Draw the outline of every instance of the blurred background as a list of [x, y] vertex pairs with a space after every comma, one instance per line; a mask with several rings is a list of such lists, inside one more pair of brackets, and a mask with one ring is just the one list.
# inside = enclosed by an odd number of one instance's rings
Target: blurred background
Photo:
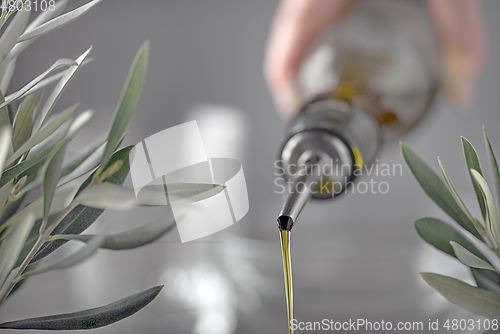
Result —
[[[267, 34], [278, 0], [235, 1], [231, 0], [105, 0], [80, 19], [39, 39], [19, 57], [11, 88], [18, 89], [61, 57], [75, 58], [92, 45], [94, 61], [77, 73], [56, 106], [56, 112], [80, 101], [80, 110], [91, 108], [96, 112], [88, 127], [75, 141], [72, 151], [107, 130], [130, 65], [139, 46], [148, 38], [152, 44], [147, 82], [124, 144], [132, 145], [155, 133], [188, 120], [219, 119], [221, 123], [200, 125], [203, 131], [226, 134], [210, 140], [215, 147], [226, 145], [228, 154], [242, 162], [249, 194], [250, 211], [239, 223], [209, 237], [182, 245], [176, 229], [153, 244], [136, 250], [117, 252], [101, 250], [85, 263], [67, 270], [49, 272], [26, 284], [8, 300], [0, 315], [0, 321], [75, 311], [103, 305], [155, 285], [164, 284], [165, 288], [153, 303], [132, 317], [96, 331], [100, 333], [286, 333], [286, 310], [279, 236], [275, 222], [281, 199], [276, 192], [274, 162], [282, 143], [285, 123], [276, 113], [264, 81], [262, 70]], [[367, 319], [371, 321], [423, 321], [426, 325], [429, 319], [479, 319], [476, 315], [453, 306], [423, 282], [418, 273], [428, 271], [459, 277], [470, 282], [467, 271], [454, 260], [439, 253], [419, 239], [412, 223], [417, 217], [432, 216], [451, 221], [423, 192], [404, 163], [396, 144], [385, 146], [378, 163], [403, 164], [403, 175], [377, 178], [390, 184], [388, 194], [354, 194], [331, 201], [313, 202], [306, 206], [292, 235], [292, 252], [295, 292], [295, 316], [300, 321]], [[467, 137], [476, 148], [481, 159], [486, 159], [481, 128], [485, 123], [494, 147], [500, 152], [500, 111], [500, 67], [495, 60], [500, 58], [500, 1], [483, 0], [483, 11], [489, 48], [485, 65], [478, 83], [476, 99], [468, 113], [456, 113], [439, 98], [426, 119], [403, 139], [437, 171], [439, 155], [462, 198], [476, 216], [480, 216], [461, 150], [460, 136]], [[99, 232], [106, 228], [111, 234], [153, 222], [170, 213], [164, 208], [118, 212], [106, 211], [90, 230]], [[76, 243], [53, 254], [54, 258], [63, 257], [82, 245]], [[67, 10], [80, 6], [87, 1], [73, 0]]]

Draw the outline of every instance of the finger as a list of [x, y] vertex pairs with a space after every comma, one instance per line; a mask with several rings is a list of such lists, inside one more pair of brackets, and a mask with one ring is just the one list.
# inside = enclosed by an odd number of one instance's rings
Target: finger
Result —
[[481, 1], [477, 0], [427, 0], [427, 4], [429, 8], [444, 48], [445, 64], [447, 72], [445, 75], [445, 86], [454, 101], [458, 103], [461, 107], [467, 107], [471, 102], [473, 98], [476, 82], [484, 59], [486, 46], [485, 42], [481, 11]]
[[311, 47], [324, 32], [346, 12], [355, 1], [351, 0], [283, 0], [278, 9], [271, 31], [268, 44], [265, 66], [265, 74], [268, 85], [275, 99], [278, 109], [285, 112], [289, 112], [297, 102], [297, 93], [293, 83], [301, 64]]

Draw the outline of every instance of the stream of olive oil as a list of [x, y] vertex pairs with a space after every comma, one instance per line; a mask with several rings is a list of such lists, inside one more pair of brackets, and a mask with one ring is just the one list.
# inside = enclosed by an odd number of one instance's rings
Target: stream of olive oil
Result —
[[292, 275], [291, 262], [290, 245], [290, 241], [291, 231], [282, 229], [279, 229], [281, 242], [283, 264], [284, 278], [287, 307], [288, 323], [289, 334], [293, 334], [293, 330], [291, 328], [291, 321], [293, 318], [293, 290]]

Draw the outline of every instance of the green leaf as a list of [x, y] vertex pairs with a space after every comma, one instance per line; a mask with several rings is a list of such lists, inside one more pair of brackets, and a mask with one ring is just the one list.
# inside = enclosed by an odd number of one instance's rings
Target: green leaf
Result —
[[[61, 234], [80, 234], [93, 224], [104, 211], [105, 210], [92, 208], [81, 205], [79, 205], [68, 214], [54, 230], [52, 235]], [[133, 147], [134, 146], [128, 146], [113, 154], [109, 162], [107, 168], [119, 160], [123, 160], [124, 163], [120, 170], [113, 174], [107, 181], [108, 182], [120, 185], [124, 182], [129, 172], [130, 167], [129, 160], [129, 154]], [[34, 263], [47, 256], [67, 242], [67, 240], [55, 240], [44, 244], [40, 250], [35, 256], [31, 263]], [[90, 175], [82, 185], [79, 190], [78, 193], [85, 189], [92, 180], [93, 175]]]
[[7, 235], [0, 245], [0, 285], [2, 285], [13, 268], [20, 253], [31, 230], [35, 220], [34, 214], [29, 214], [24, 217], [24, 219], [14, 226], [11, 226], [6, 232]]
[[67, 330], [90, 329], [106, 326], [130, 316], [146, 306], [157, 297], [163, 286], [158, 286], [130, 296], [108, 305], [78, 312], [27, 319], [9, 322], [0, 324], [0, 328], [20, 329], [57, 330]]
[[451, 256], [455, 256], [455, 253], [450, 243], [452, 240], [465, 248], [470, 252], [490, 264], [491, 264], [487, 258], [470, 242], [468, 240], [452, 227], [438, 219], [434, 218], [429, 218], [420, 218], [414, 222], [416, 230], [425, 241], [441, 251]]
[[67, 69], [62, 77], [59, 81], [54, 89], [50, 95], [45, 102], [35, 123], [34, 127], [34, 131], [38, 131], [45, 123], [49, 115], [55, 104], [58, 100], [60, 96], [74, 75], [81, 66], [83, 62], [91, 51], [92, 47], [91, 47], [79, 57], [75, 61], [76, 65]]
[[42, 183], [42, 193], [44, 202], [43, 219], [44, 222], [48, 222], [49, 213], [53, 197], [55, 193], [56, 187], [61, 175], [61, 169], [62, 163], [64, 158], [66, 145], [62, 145], [57, 151], [55, 151], [53, 156], [47, 160], [44, 169], [44, 175]]
[[[76, 66], [76, 61], [69, 59], [59, 59], [48, 69], [30, 82], [19, 90], [11, 94], [6, 97], [4, 102], [0, 104], [0, 109], [17, 100], [23, 97], [28, 93], [33, 93], [34, 91], [32, 88], [39, 83], [44, 79], [53, 71], [59, 68], [69, 66]], [[44, 88], [41, 86], [39, 86], [39, 89]]]
[[405, 144], [401, 142], [401, 148], [403, 156], [413, 174], [427, 195], [453, 219], [468, 231], [480, 240], [482, 240], [481, 236], [474, 225], [462, 211], [455, 201], [452, 195], [444, 183], [432, 169], [412, 150]]
[[114, 116], [111, 128], [109, 133], [100, 168], [99, 168], [96, 175], [99, 175], [107, 164], [112, 154], [117, 148], [119, 142], [127, 129], [131, 118], [135, 110], [143, 88], [146, 76], [149, 53], [149, 42], [146, 41], [139, 50], [132, 65], [125, 85], [116, 110]]
[[10, 127], [7, 125], [3, 125], [5, 126], [0, 127], [0, 172], [1, 174], [5, 166], [5, 162], [10, 149], [11, 131]]
[[475, 280], [477, 284], [477, 287], [491, 292], [500, 297], [500, 276], [494, 272], [486, 270], [481, 269], [471, 268], [471, 271]]
[[470, 311], [483, 316], [491, 318], [500, 318], [500, 298], [491, 292], [471, 286], [463, 282], [453, 278], [431, 273], [422, 273], [421, 275], [427, 283], [443, 295], [449, 301]]
[[467, 166], [473, 187], [476, 194], [483, 218], [484, 221], [486, 221], [486, 208], [480, 190], [474, 181], [471, 173], [470, 172], [470, 168], [478, 171], [482, 176], [483, 174], [478, 156], [476, 151], [472, 144], [468, 140], [463, 137], [461, 137], [462, 146]]
[[[57, 1], [53, 9], [54, 10], [46, 10], [41, 12], [28, 26], [23, 33], [27, 33], [32, 31], [39, 26], [44, 23], [61, 14], [66, 6], [69, 0], [61, 0]], [[31, 44], [37, 38], [33, 38], [16, 44], [12, 50], [10, 54], [10, 58], [15, 58]]]
[[134, 193], [131, 189], [123, 187], [122, 186], [110, 183], [103, 183], [88, 187], [81, 192], [75, 199], [76, 203], [89, 207], [103, 209], [109, 208], [114, 209], [127, 209], [136, 205], [136, 198]]
[[225, 189], [224, 185], [210, 184], [178, 183], [170, 183], [172, 184], [160, 185], [149, 185], [142, 188], [137, 195], [137, 201], [143, 205], [158, 206], [167, 205], [167, 196], [169, 202], [173, 202], [181, 200], [188, 200], [192, 202], [200, 201], [216, 195]]
[[31, 271], [26, 273], [22, 275], [20, 279], [24, 279], [33, 276], [37, 275], [54, 270], [59, 270], [68, 268], [80, 263], [84, 261], [94, 254], [99, 247], [103, 244], [105, 238], [104, 234], [100, 236], [96, 236], [89, 240], [86, 246], [69, 256], [47, 267], [36, 270]]
[[459, 244], [453, 241], [449, 242], [453, 248], [456, 258], [462, 263], [467, 266], [474, 268], [485, 269], [493, 271], [497, 271], [491, 264], [481, 259], [475, 255], [470, 252]]
[[[3, 106], [5, 107], [0, 108], [0, 126], [9, 126], [11, 125], [10, 121], [10, 117], [9, 113], [8, 106]], [[4, 98], [3, 94], [0, 90], [0, 103], [2, 103], [5, 101]]]
[[[155, 241], [172, 229], [175, 225], [175, 221], [172, 217], [171, 219], [141, 227], [123, 233], [112, 235], [106, 235], [103, 244], [99, 247], [112, 250], [121, 250], [137, 248]], [[57, 237], [69, 240], [79, 240], [87, 243], [97, 236], [93, 235], [61, 235]]]
[[498, 243], [499, 239], [500, 241], [499, 234], [499, 222], [497, 213], [494, 201], [491, 193], [489, 189], [488, 185], [482, 176], [476, 170], [471, 170], [474, 180], [480, 189], [486, 205], [488, 213], [488, 220], [489, 224], [488, 225], [492, 235]]
[[24, 99], [19, 106], [14, 122], [13, 136], [12, 141], [14, 150], [18, 149], [31, 137], [33, 125], [34, 117], [35, 113], [40, 101], [43, 94], [43, 90], [40, 90], [32, 94], [27, 95]]
[[6, 29], [2, 34], [0, 41], [0, 58], [2, 62], [5, 59], [11, 50], [15, 45], [19, 36], [21, 36], [27, 25], [30, 15], [30, 11], [26, 10], [22, 10], [16, 14], [14, 18]]
[[59, 28], [75, 20], [87, 12], [88, 10], [101, 1], [102, 0], [94, 0], [74, 10], [53, 19], [22, 35], [17, 39], [17, 42], [20, 42], [35, 38]]
[[475, 224], [476, 222], [474, 218], [466, 207], [456, 191], [456, 190], [453, 185], [453, 184], [439, 158], [438, 156], [438, 161], [442, 175], [449, 190], [455, 200], [455, 201], [465, 215], [467, 216], [471, 223]]
[[69, 119], [78, 106], [78, 104], [75, 104], [56, 116], [56, 117], [45, 126], [36, 133], [11, 155], [8, 159], [6, 164], [9, 165], [13, 163], [24, 154], [34, 147], [34, 146], [39, 144], [45, 140], [57, 130], [61, 126]]
[[489, 163], [490, 161], [491, 170], [493, 175], [495, 194], [496, 192], [496, 204], [498, 209], [500, 210], [500, 172], [497, 160], [493, 149], [485, 128], [483, 125], [483, 132]]
[[37, 154], [14, 166], [6, 170], [2, 175], [0, 182], [0, 187], [2, 187], [9, 182], [38, 163], [43, 161], [52, 153], [56, 150], [58, 150], [61, 146], [66, 144], [68, 142], [63, 140], [64, 141], [59, 142]]

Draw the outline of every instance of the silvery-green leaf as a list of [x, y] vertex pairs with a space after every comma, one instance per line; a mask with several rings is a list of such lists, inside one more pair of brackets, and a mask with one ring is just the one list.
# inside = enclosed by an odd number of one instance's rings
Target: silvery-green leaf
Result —
[[62, 162], [64, 158], [66, 145], [62, 145], [49, 159], [46, 163], [44, 167], [44, 175], [42, 183], [42, 192], [44, 203], [44, 208], [43, 221], [47, 223], [53, 196], [54, 196], [57, 184], [60, 178]]
[[[32, 31], [39, 26], [44, 23], [61, 14], [66, 6], [69, 0], [61, 0], [57, 1], [53, 9], [54, 10], [46, 10], [41, 12], [28, 26], [23, 33], [27, 33]], [[15, 58], [31, 44], [36, 38], [32, 38], [32, 39], [21, 42], [16, 44], [10, 53], [10, 57]]]
[[85, 247], [82, 248], [71, 255], [53, 264], [41, 269], [34, 270], [22, 275], [21, 279], [41, 274], [50, 271], [55, 270], [59, 270], [68, 268], [80, 263], [87, 259], [94, 254], [97, 249], [102, 245], [105, 239], [105, 235], [94, 236], [91, 240], [89, 240]]
[[67, 135], [68, 137], [72, 137], [74, 135], [91, 119], [93, 115], [93, 111], [91, 110], [86, 110], [78, 115], [73, 122], [72, 122]]
[[13, 145], [14, 150], [16, 150], [30, 138], [31, 136], [34, 118], [35, 113], [40, 101], [43, 94], [43, 90], [40, 90], [32, 94], [27, 95], [24, 99], [19, 106], [14, 122], [14, 126], [12, 139]]
[[128, 126], [130, 120], [134, 112], [143, 88], [146, 76], [149, 53], [149, 42], [145, 42], [141, 47], [138, 52], [131, 67], [126, 83], [124, 87], [116, 110], [114, 116], [111, 128], [108, 137], [101, 164], [97, 172], [99, 175], [107, 164], [111, 156], [116, 149]]
[[109, 208], [114, 209], [128, 209], [137, 204], [137, 201], [134, 193], [131, 189], [107, 182], [106, 183], [94, 185], [83, 190], [75, 199], [75, 203], [89, 207], [103, 209]]
[[470, 311], [483, 316], [496, 319], [500, 318], [500, 298], [491, 292], [471, 286], [463, 282], [453, 278], [431, 273], [421, 273], [422, 276], [427, 283], [443, 295], [447, 299], [451, 302]]
[[57, 84], [50, 96], [46, 100], [35, 123], [34, 127], [34, 131], [38, 131], [44, 124], [52, 109], [69, 82], [80, 67], [82, 63], [90, 52], [92, 48], [91, 47], [79, 57], [75, 61], [76, 65], [66, 70], [64, 74]]
[[469, 251], [486, 262], [491, 264], [487, 258], [469, 241], [457, 231], [454, 228], [438, 219], [425, 217], [427, 218], [420, 218], [414, 222], [416, 230], [425, 241], [439, 250], [452, 256], [456, 256], [450, 242], [453, 241], [461, 245]]
[[456, 258], [465, 265], [475, 268], [485, 269], [489, 270], [496, 271], [496, 270], [492, 265], [476, 256], [463, 247], [459, 244], [453, 241], [449, 242], [453, 248]]
[[496, 274], [491, 271], [481, 269], [471, 268], [471, 271], [475, 280], [477, 284], [477, 287], [491, 292], [500, 297], [500, 282], [498, 278], [500, 276], [493, 276], [489, 274]]
[[488, 186], [488, 185], [482, 176], [477, 171], [470, 169], [473, 176], [474, 180], [480, 189], [486, 205], [488, 213], [488, 222], [489, 222], [488, 226], [490, 230], [493, 237], [498, 241], [500, 240], [499, 235], [499, 224], [497, 212], [493, 198]]
[[28, 236], [35, 220], [34, 214], [29, 214], [24, 216], [24, 219], [15, 225], [10, 227], [6, 233], [7, 235], [0, 245], [0, 284], [4, 284], [3, 283], [13, 268]]
[[166, 197], [168, 197], [169, 202], [173, 202], [181, 200], [187, 200], [191, 202], [200, 201], [211, 197], [223, 191], [225, 187], [223, 185], [211, 184], [178, 183], [166, 184], [166, 189], [164, 185], [149, 185], [142, 188], [137, 195], [137, 201], [144, 205], [158, 206], [167, 205]]
[[467, 216], [471, 223], [475, 225], [475, 220], [472, 216], [469, 211], [465, 206], [463, 202], [456, 191], [446, 171], [439, 158], [438, 157], [438, 161], [441, 171], [442, 175], [449, 190], [455, 200], [457, 204], [466, 216]]
[[[0, 180], [0, 187], [2, 187], [9, 182], [26, 171], [30, 168], [39, 163], [45, 159], [53, 152], [66, 143], [68, 142], [66, 140], [58, 143], [27, 159], [4, 171]], [[41, 185], [41, 183], [38, 184]]]
[[9, 165], [14, 162], [25, 153], [46, 139], [51, 135], [62, 125], [69, 119], [78, 106], [78, 104], [75, 104], [56, 116], [54, 119], [47, 124], [24, 143], [14, 152], [12, 156], [9, 157], [6, 164]]
[[13, 187], [13, 182], [9, 182], [1, 187], [0, 190], [0, 209], [3, 209], [4, 207], [7, 203], [7, 199], [8, 199], [10, 194]]
[[[104, 210], [79, 205], [70, 212], [53, 231], [52, 235], [61, 234], [80, 234], [95, 222], [104, 211]], [[116, 162], [123, 159], [124, 163], [120, 170], [107, 179], [107, 182], [121, 185], [125, 181], [130, 169], [129, 156], [130, 152], [133, 148], [133, 146], [128, 146], [114, 153], [108, 164], [107, 169]], [[67, 240], [54, 240], [43, 245], [39, 252], [35, 256], [31, 263], [33, 264], [49, 255], [67, 242]], [[94, 174], [89, 176], [79, 189], [77, 194], [81, 193], [91, 182]]]
[[[5, 107], [0, 108], [0, 126], [11, 126], [10, 115], [8, 106], [3, 106]], [[5, 102], [3, 94], [0, 90], [0, 102], [1, 104], [4, 100]]]
[[480, 240], [482, 240], [482, 237], [474, 225], [462, 211], [455, 201], [452, 195], [444, 183], [432, 169], [412, 150], [405, 144], [401, 142], [401, 148], [403, 156], [413, 174], [427, 195], [452, 218], [464, 228]]
[[6, 67], [0, 82], [0, 90], [4, 92], [7, 92], [10, 85], [11, 79], [12, 79], [16, 64], [16, 59], [14, 58], [6, 63]]
[[106, 326], [130, 316], [134, 314], [146, 306], [157, 297], [163, 286], [157, 286], [107, 305], [83, 311], [21, 320], [13, 321], [0, 324], [0, 328], [19, 329], [59, 330], [67, 330], [90, 329]]
[[65, 14], [59, 16], [45, 23], [40, 25], [32, 30], [20, 36], [17, 40], [17, 42], [20, 42], [35, 38], [59, 28], [69, 23], [78, 18], [86, 12], [95, 5], [102, 0], [94, 0], [72, 11]]
[[[151, 243], [158, 239], [175, 226], [175, 220], [172, 218], [168, 220], [145, 226], [122, 233], [113, 235], [106, 235], [103, 244], [99, 247], [112, 250], [122, 250], [136, 248]], [[69, 240], [79, 240], [88, 243], [96, 237], [95, 235], [59, 235], [59, 237]]]
[[490, 164], [494, 182], [494, 187], [496, 195], [496, 201], [497, 209], [500, 210], [500, 172], [498, 163], [492, 146], [487, 134], [485, 127], [483, 125], [483, 132], [486, 148], [487, 153]]
[[[19, 90], [11, 94], [6, 97], [4, 102], [0, 104], [0, 109], [15, 101], [23, 97], [28, 93], [34, 92], [33, 87], [39, 83], [44, 79], [53, 71], [62, 67], [73, 66], [77, 65], [75, 61], [70, 59], [59, 59], [48, 69]], [[39, 89], [43, 88], [41, 85]]]
[[3, 61], [7, 56], [17, 42], [18, 38], [23, 32], [27, 26], [30, 15], [30, 10], [22, 10], [16, 14], [9, 25], [3, 33], [0, 39], [0, 59]]
[[483, 174], [478, 156], [476, 151], [472, 144], [468, 140], [461, 136], [463, 151], [465, 158], [467, 166], [473, 187], [476, 194], [483, 218], [484, 221], [486, 221], [486, 208], [480, 190], [474, 181], [471, 173], [470, 172], [470, 168], [478, 171], [482, 176]]
[[4, 169], [5, 165], [5, 162], [10, 149], [11, 142], [11, 128], [7, 125], [3, 125], [5, 126], [0, 127], [0, 173], [2, 173]]
[[[0, 225], [0, 232], [11, 226], [13, 226], [24, 220], [28, 215], [33, 214], [35, 219], [39, 219], [42, 218], [44, 205], [43, 201], [43, 197], [39, 197], [23, 208], [15, 213], [14, 215], [7, 220], [4, 224]], [[52, 200], [52, 202], [49, 214], [59, 212], [66, 208], [71, 197], [75, 193], [75, 189], [70, 187], [62, 187], [57, 189]]]

